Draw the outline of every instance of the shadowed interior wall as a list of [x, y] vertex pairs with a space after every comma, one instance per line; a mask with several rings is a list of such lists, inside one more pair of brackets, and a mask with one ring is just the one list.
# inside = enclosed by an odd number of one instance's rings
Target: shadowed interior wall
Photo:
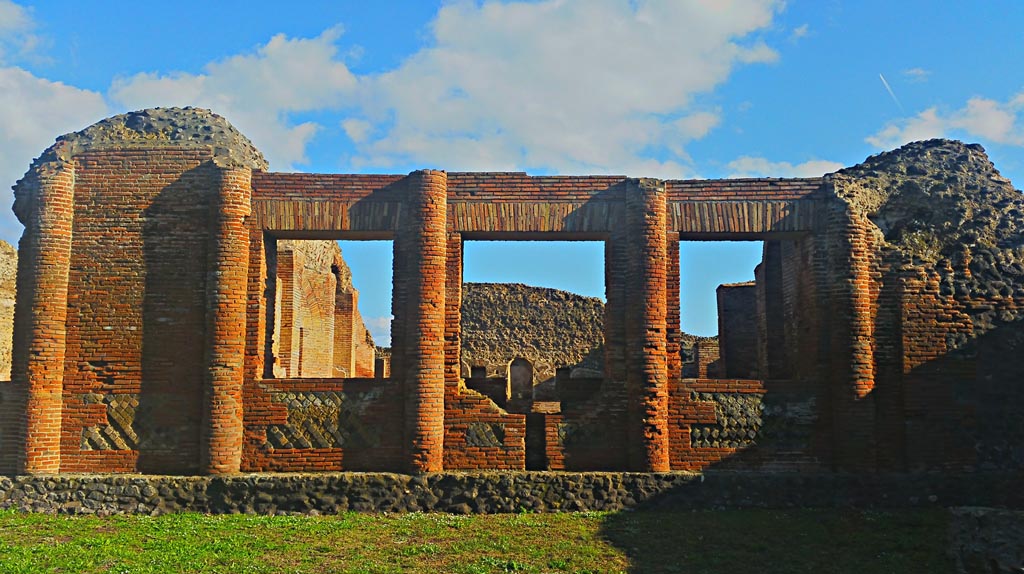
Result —
[[716, 290], [719, 330], [719, 342], [724, 378], [740, 378], [749, 379], [758, 378], [758, 331], [756, 286], [754, 282], [745, 283], [721, 285]]

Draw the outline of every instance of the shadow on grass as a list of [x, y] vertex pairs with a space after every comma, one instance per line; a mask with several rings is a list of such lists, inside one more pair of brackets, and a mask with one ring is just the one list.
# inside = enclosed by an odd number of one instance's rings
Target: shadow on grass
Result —
[[939, 509], [878, 511], [856, 510], [763, 510], [759, 509], [679, 511], [642, 510], [608, 514], [599, 531], [603, 538], [627, 554], [630, 562], [629, 572], [637, 574], [672, 573], [730, 573], [755, 572], [760, 574], [783, 573], [871, 573], [953, 572], [952, 560], [945, 551], [949, 519], [947, 511]]

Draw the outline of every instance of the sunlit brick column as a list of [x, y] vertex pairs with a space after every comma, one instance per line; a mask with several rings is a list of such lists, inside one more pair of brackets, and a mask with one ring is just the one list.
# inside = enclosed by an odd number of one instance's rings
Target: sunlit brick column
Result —
[[15, 211], [25, 227], [19, 246], [19, 258], [12, 377], [12, 383], [22, 389], [24, 422], [17, 428], [21, 436], [13, 437], [16, 444], [23, 445], [17, 472], [29, 474], [57, 473], [60, 469], [60, 441], [62, 426], [62, 395], [65, 351], [69, 269], [72, 239], [74, 188], [74, 164], [57, 162], [41, 166], [17, 185]]
[[875, 467], [875, 404], [871, 393], [874, 388], [873, 313], [871, 286], [871, 246], [868, 234], [869, 221], [865, 217], [837, 208], [830, 216], [828, 233], [830, 296], [831, 374], [834, 459], [837, 467], [858, 470], [869, 470]]
[[213, 201], [215, 234], [212, 239], [207, 287], [207, 359], [208, 371], [204, 399], [204, 420], [201, 445], [201, 469], [208, 474], [237, 473], [240, 467], [243, 432], [242, 390], [243, 386], [246, 334], [246, 312], [249, 257], [249, 231], [245, 219], [250, 215], [251, 171], [247, 168], [222, 169], [219, 196]]
[[357, 295], [355, 291], [344, 292], [339, 281], [335, 293], [334, 324], [334, 376], [357, 377], [356, 370], [357, 359], [354, 346], [355, 332], [355, 311], [358, 307]]
[[642, 179], [629, 181], [626, 191], [626, 224], [629, 235], [630, 273], [626, 323], [627, 343], [627, 391], [629, 395], [628, 427], [630, 466], [637, 471], [665, 472], [669, 470], [667, 324], [667, 296], [666, 191], [663, 183], [656, 180]]
[[396, 283], [403, 283], [401, 309], [396, 309], [395, 323], [403, 330], [399, 380], [404, 384], [405, 400], [405, 426], [408, 469], [412, 472], [436, 472], [442, 470], [445, 364], [445, 303], [447, 239], [446, 228], [447, 175], [444, 171], [424, 170], [408, 175], [408, 211], [402, 214], [403, 221], [396, 235], [396, 252], [403, 261], [400, 267], [396, 263]]

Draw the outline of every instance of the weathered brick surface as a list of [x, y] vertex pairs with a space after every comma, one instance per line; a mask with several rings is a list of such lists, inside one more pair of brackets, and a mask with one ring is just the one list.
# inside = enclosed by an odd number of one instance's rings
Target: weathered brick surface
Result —
[[627, 345], [626, 378], [629, 401], [629, 436], [630, 464], [634, 470], [662, 472], [669, 470], [667, 412], [668, 388], [667, 341], [666, 226], [665, 217], [666, 191], [659, 181], [641, 180], [627, 186], [626, 208], [627, 214], [626, 222], [630, 233], [629, 300], [627, 311]]
[[24, 193], [32, 194], [32, 202], [17, 213], [26, 228], [20, 243], [19, 278], [18, 292], [23, 294], [15, 310], [15, 323], [23, 332], [14, 338], [12, 384], [21, 389], [13, 395], [22, 411], [15, 416], [21, 421], [7, 447], [16, 450], [15, 468], [27, 473], [55, 473], [61, 469], [62, 389], [64, 370], [70, 253], [72, 244], [75, 186], [75, 167], [74, 163], [52, 162], [18, 183]]
[[475, 390], [467, 388], [461, 375], [461, 320], [463, 243], [461, 233], [449, 232], [446, 239], [447, 258], [445, 303], [444, 454], [443, 464], [445, 469], [489, 469], [524, 470], [526, 466], [526, 416], [521, 414], [509, 414], [492, 400]]
[[[182, 474], [282, 470], [403, 470], [418, 473], [447, 469], [696, 470], [717, 467], [769, 470], [1018, 470], [1024, 466], [1024, 435], [1016, 415], [1024, 401], [1019, 360], [1024, 294], [1006, 225], [963, 223], [988, 244], [953, 248], [901, 218], [916, 193], [944, 194], [950, 185], [1003, 185], [994, 174], [985, 182], [893, 184], [884, 192], [857, 182], [920, 176], [928, 170], [894, 168], [876, 158], [868, 175], [784, 180], [660, 181], [611, 176], [530, 176], [520, 173], [415, 172], [409, 175], [273, 174], [242, 136], [206, 112], [175, 111], [211, 121], [227, 147], [202, 143], [200, 131], [181, 128], [161, 112], [129, 114], [62, 140], [42, 157], [16, 189], [15, 211], [27, 228], [20, 244], [12, 382], [0, 384], [0, 472], [161, 472]], [[523, 393], [499, 402], [466, 387], [462, 372], [462, 246], [465, 239], [573, 239], [605, 242], [604, 369], [585, 388], [563, 385], [561, 401], [532, 401]], [[765, 255], [739, 313], [723, 312], [721, 357], [713, 339], [696, 344], [695, 378], [682, 378], [679, 274], [678, 244], [690, 239], [760, 239]], [[395, 245], [391, 371], [371, 379], [370, 342], [361, 329], [355, 292], [342, 291], [334, 260], [324, 259], [311, 274], [304, 254], [280, 247], [288, 240], [393, 239]], [[975, 148], [927, 144], [926, 153], [974, 158]], [[1009, 206], [1024, 203], [1001, 187], [986, 192]], [[971, 207], [998, 220], [991, 208]]]
[[249, 233], [245, 221], [250, 214], [251, 172], [248, 168], [222, 169], [218, 196], [213, 202], [214, 209], [213, 220], [216, 232], [212, 240], [207, 296], [208, 300], [206, 354], [207, 375], [203, 398], [203, 423], [200, 448], [201, 470], [208, 474], [236, 473], [240, 470], [243, 435], [243, 379], [246, 320]]
[[394, 308], [395, 323], [403, 328], [404, 357], [400, 369], [393, 368], [392, 375], [404, 385], [406, 405], [405, 434], [409, 470], [419, 472], [439, 471], [443, 464], [445, 361], [445, 304], [447, 239], [446, 228], [446, 176], [444, 172], [426, 170], [412, 173], [407, 180], [408, 194], [403, 224], [396, 238], [396, 253], [400, 242], [403, 254], [400, 262], [396, 256], [395, 282], [404, 284], [401, 305]]

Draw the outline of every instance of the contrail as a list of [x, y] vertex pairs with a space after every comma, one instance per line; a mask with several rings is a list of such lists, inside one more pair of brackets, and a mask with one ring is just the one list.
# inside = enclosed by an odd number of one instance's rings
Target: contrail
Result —
[[904, 108], [891, 87], [884, 77], [880, 72], [879, 74], [880, 79], [889, 94], [900, 109], [903, 113]]

